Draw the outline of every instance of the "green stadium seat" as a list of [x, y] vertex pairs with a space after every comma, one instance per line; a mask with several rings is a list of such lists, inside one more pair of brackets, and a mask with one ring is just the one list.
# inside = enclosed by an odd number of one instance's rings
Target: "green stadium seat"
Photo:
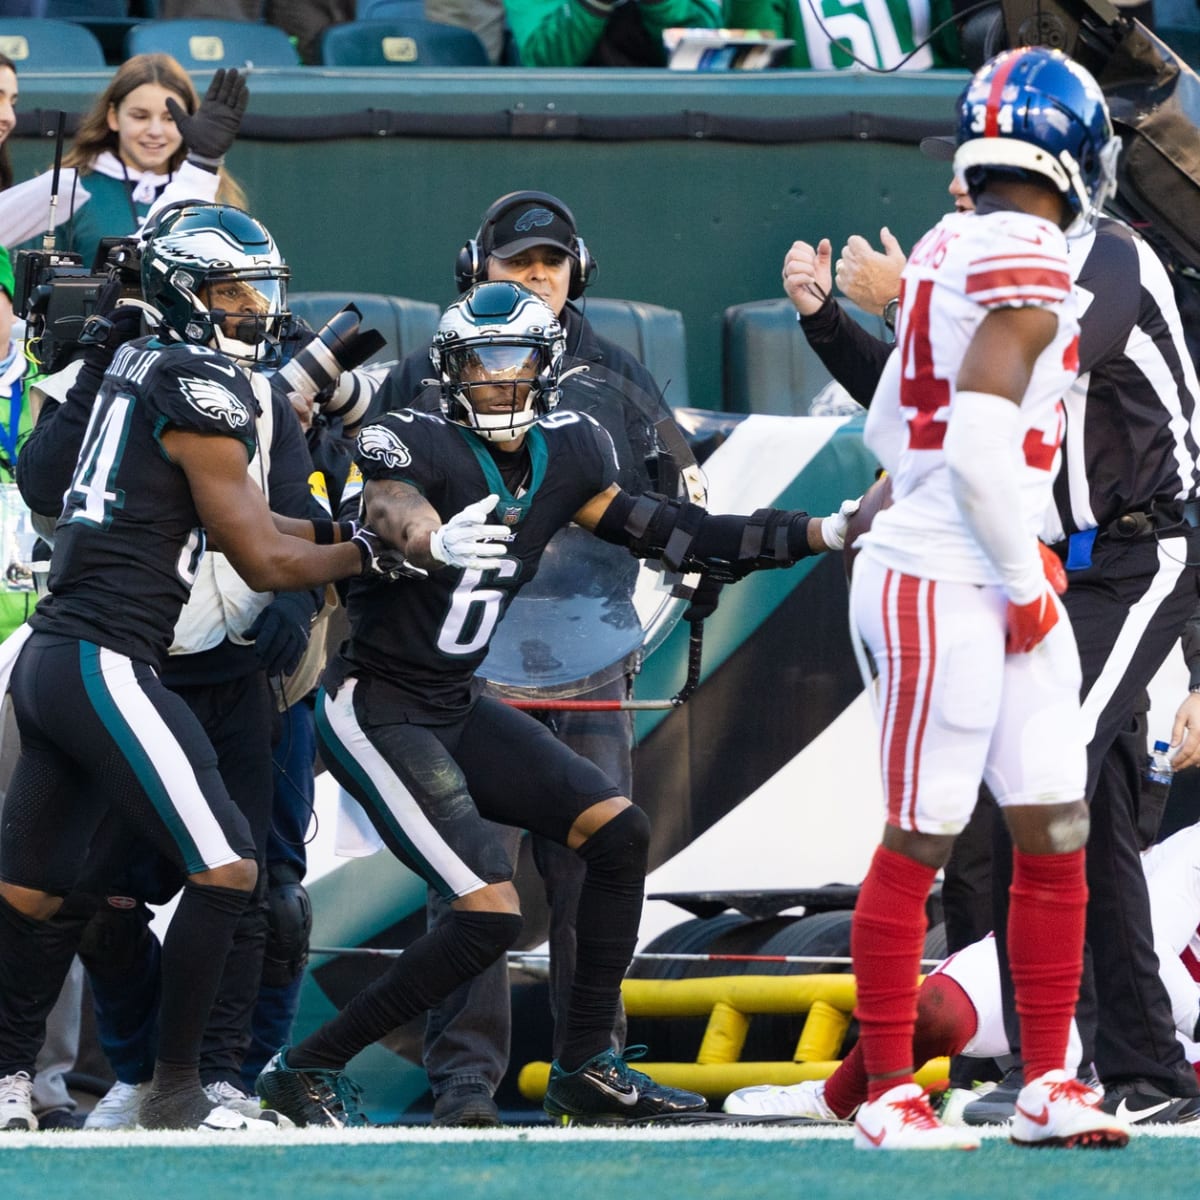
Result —
[[332, 26], [323, 33], [321, 44], [321, 60], [324, 65], [348, 67], [367, 67], [488, 66], [489, 62], [485, 48], [479, 38], [468, 29], [424, 20], [399, 18], [375, 21], [363, 20]]
[[[793, 304], [786, 298], [743, 303], [726, 309], [723, 318], [723, 405], [726, 411], [779, 415], [806, 415], [813, 399], [832, 379], [800, 329]], [[839, 301], [851, 316], [876, 336], [883, 337], [888, 333], [881, 317], [872, 316], [845, 300]]]
[[81, 25], [47, 18], [0, 18], [0, 51], [14, 62], [19, 72], [27, 70], [86, 70], [103, 69], [106, 65], [103, 49], [94, 35]]
[[644, 302], [590, 297], [580, 302], [580, 307], [596, 332], [631, 353], [648, 369], [671, 408], [689, 407], [686, 340], [683, 318], [679, 311]]
[[369, 361], [386, 362], [401, 359], [411, 352], [429, 345], [436, 330], [440, 314], [439, 308], [431, 303], [384, 294], [341, 292], [293, 292], [288, 295], [289, 309], [317, 330], [348, 303], [354, 303], [363, 315], [362, 327], [377, 329], [387, 340], [387, 345]]
[[146, 53], [167, 53], [177, 59], [186, 70], [201, 71], [250, 65], [257, 67], [293, 67], [299, 64], [298, 54], [287, 34], [279, 27], [253, 22], [198, 18], [191, 19], [147, 21], [133, 26], [126, 35], [125, 57]]

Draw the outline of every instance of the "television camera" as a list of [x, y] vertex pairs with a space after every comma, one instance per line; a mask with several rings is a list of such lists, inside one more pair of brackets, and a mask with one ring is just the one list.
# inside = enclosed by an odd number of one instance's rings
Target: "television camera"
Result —
[[139, 242], [135, 237], [102, 239], [94, 263], [85, 266], [79, 254], [50, 249], [17, 251], [14, 267], [14, 312], [26, 321], [26, 349], [38, 365], [39, 373], [51, 374], [64, 367], [78, 348], [85, 321], [96, 312], [108, 312], [125, 298], [141, 298]]

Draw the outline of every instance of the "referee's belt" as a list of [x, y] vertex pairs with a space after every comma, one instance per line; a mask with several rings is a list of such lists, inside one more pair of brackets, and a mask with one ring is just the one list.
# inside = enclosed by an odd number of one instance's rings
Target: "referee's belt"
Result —
[[1134, 541], [1185, 532], [1192, 527], [1182, 504], [1171, 504], [1146, 510], [1126, 512], [1104, 526], [1076, 532], [1050, 548], [1063, 560], [1067, 571], [1083, 570], [1091, 566], [1093, 548], [1098, 538], [1107, 541]]

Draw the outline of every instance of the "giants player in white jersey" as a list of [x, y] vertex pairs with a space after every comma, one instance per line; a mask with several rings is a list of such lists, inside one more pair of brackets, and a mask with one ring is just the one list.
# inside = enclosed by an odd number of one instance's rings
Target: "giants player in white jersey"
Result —
[[955, 172], [964, 178], [978, 211], [948, 215], [918, 243], [903, 274], [897, 341], [869, 411], [864, 437], [892, 476], [895, 501], [860, 540], [851, 598], [852, 618], [877, 667], [887, 824], [855, 907], [852, 942], [868, 1100], [857, 1111], [855, 1141], [862, 1149], [975, 1148], [971, 1131], [941, 1126], [913, 1077], [913, 1033], [928, 891], [972, 811], [981, 778], [1001, 803], [1015, 844], [1009, 946], [1028, 1079], [1010, 1133], [1019, 1145], [1122, 1146], [1129, 1126], [1099, 1110], [1099, 1097], [1066, 1069], [1068, 1033], [1081, 974], [1086, 896], [1085, 736], [1079, 714], [1080, 668], [1071, 629], [1055, 593], [1066, 585], [1061, 564], [1036, 539], [1050, 496], [1062, 433], [1061, 397], [1075, 375], [1078, 332], [1065, 235], [1084, 229], [1111, 192], [1118, 146], [1100, 89], [1086, 72], [1057, 52], [1032, 48], [1003, 53], [979, 69], [960, 102]]

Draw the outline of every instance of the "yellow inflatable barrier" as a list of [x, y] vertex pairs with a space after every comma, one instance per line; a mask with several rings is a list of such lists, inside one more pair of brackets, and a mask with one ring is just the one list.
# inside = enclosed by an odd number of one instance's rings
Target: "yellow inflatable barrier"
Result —
[[[657, 1018], [710, 1017], [695, 1063], [637, 1062], [636, 1067], [662, 1084], [697, 1091], [716, 1104], [737, 1088], [766, 1083], [783, 1085], [830, 1076], [840, 1063], [836, 1057], [849, 1026], [855, 1002], [855, 980], [851, 975], [814, 974], [786, 976], [733, 976], [668, 980], [626, 979], [621, 987], [628, 1016]], [[808, 1013], [791, 1062], [744, 1062], [740, 1060], [752, 1016], [760, 1014], [795, 1014]], [[517, 1077], [520, 1093], [534, 1102], [544, 1097], [550, 1066], [547, 1062], [528, 1062]], [[940, 1057], [922, 1066], [916, 1077], [924, 1087], [946, 1080], [949, 1060]]]

